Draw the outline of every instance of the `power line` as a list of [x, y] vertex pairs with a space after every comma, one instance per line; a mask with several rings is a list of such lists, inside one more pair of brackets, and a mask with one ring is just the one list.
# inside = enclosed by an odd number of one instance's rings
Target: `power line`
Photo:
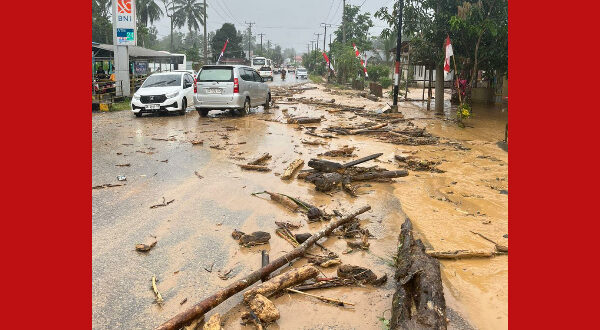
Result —
[[335, 1], [336, 0], [332, 0], [331, 3], [331, 4], [326, 17], [325, 17], [324, 21], [328, 21], [329, 16], [331, 13], [332, 8]]
[[[226, 3], [226, 1], [223, 1], [221, 4], [219, 1], [215, 0], [220, 7], [225, 12], [237, 23], [241, 25], [243, 24], [233, 15], [233, 14], [229, 8]], [[224, 7], [225, 9], [222, 8]]]

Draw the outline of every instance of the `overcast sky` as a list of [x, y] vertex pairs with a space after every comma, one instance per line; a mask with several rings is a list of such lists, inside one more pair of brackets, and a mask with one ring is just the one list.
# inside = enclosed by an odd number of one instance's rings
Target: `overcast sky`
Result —
[[[267, 40], [280, 45], [282, 49], [294, 47], [298, 52], [306, 52], [308, 43], [318, 37], [312, 33], [323, 33], [323, 27], [319, 25], [324, 22], [334, 26], [326, 28], [328, 35], [338, 28], [342, 17], [342, 0], [299, 0], [295, 1], [283, 0], [207, 0], [207, 31], [213, 31], [221, 27], [223, 23], [233, 23], [238, 30], [247, 29], [245, 22], [256, 22], [252, 27], [252, 34], [263, 33], [263, 45]], [[372, 16], [381, 6], [393, 7], [394, 0], [346, 0], [346, 4], [357, 5], [362, 5], [361, 12], [370, 12], [375, 26], [370, 29], [370, 35], [379, 35], [382, 29], [386, 27], [385, 23]], [[165, 15], [161, 20], [155, 23], [160, 39], [170, 33], [170, 22]], [[323, 38], [322, 34], [319, 38], [319, 43], [322, 48]], [[160, 4], [164, 11], [161, 0], [156, 0]], [[187, 33], [188, 27], [181, 29]], [[198, 33], [203, 34], [202, 29]], [[261, 39], [257, 38], [257, 42]]]

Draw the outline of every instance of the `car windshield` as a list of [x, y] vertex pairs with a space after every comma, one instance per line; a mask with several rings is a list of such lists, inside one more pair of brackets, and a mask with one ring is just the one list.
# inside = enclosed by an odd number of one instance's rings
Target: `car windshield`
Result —
[[265, 59], [253, 59], [253, 65], [264, 65], [265, 63]]
[[210, 81], [221, 82], [228, 82], [233, 81], [233, 72], [231, 67], [210, 67], [208, 68], [203, 68], [200, 72], [197, 81], [204, 82]]
[[170, 74], [166, 75], [152, 75], [147, 78], [143, 83], [142, 88], [153, 87], [177, 86], [181, 86], [181, 74]]
[[301, 72], [306, 72], [306, 69], [299, 69], [296, 71]]
[[261, 66], [260, 71], [270, 71], [272, 70], [268, 67], [262, 67]]

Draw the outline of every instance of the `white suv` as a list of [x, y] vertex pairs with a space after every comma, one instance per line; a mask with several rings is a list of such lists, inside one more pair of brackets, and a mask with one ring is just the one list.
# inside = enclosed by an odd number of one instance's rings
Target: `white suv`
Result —
[[271, 94], [270, 89], [261, 76], [251, 67], [240, 65], [205, 65], [199, 72], [196, 79], [197, 85], [197, 91], [195, 99], [195, 107], [201, 117], [206, 117], [210, 110], [237, 110], [242, 115], [248, 114], [250, 107], [260, 105], [268, 109], [271, 99]]
[[131, 107], [134, 114], [139, 118], [144, 113], [167, 112], [177, 112], [182, 115], [185, 113], [187, 107], [194, 104], [194, 94], [196, 91], [196, 86], [193, 76], [186, 72], [166, 72], [164, 73], [156, 73], [148, 76], [140, 88], [134, 94], [131, 101]]

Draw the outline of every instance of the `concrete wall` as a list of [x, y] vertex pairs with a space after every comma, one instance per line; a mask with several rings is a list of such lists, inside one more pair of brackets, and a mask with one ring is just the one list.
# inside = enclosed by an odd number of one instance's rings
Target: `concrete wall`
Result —
[[471, 91], [471, 98], [472, 102], [477, 103], [489, 103], [493, 102], [494, 98], [494, 91], [492, 88], [482, 87], [478, 87], [476, 88], [472, 88]]

